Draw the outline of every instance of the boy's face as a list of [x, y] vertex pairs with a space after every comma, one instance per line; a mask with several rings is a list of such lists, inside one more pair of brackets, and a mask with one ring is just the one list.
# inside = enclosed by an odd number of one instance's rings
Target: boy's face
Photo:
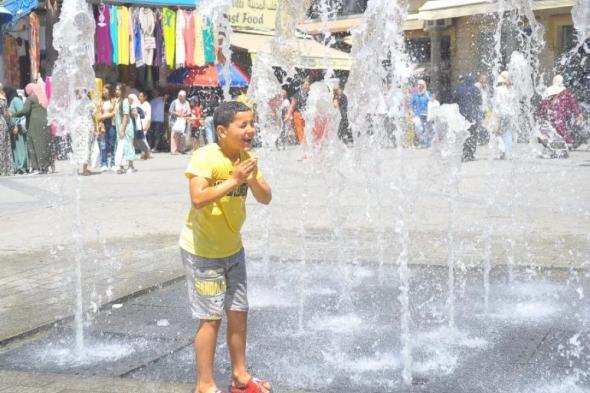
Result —
[[218, 126], [217, 131], [220, 137], [229, 149], [236, 151], [250, 151], [252, 148], [252, 144], [255, 134], [254, 119], [254, 115], [252, 111], [247, 111], [243, 112], [237, 112], [228, 127]]

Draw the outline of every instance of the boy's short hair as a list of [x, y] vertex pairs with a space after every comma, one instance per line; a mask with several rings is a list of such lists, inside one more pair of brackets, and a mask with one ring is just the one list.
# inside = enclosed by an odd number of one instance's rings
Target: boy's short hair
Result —
[[241, 112], [248, 112], [252, 111], [248, 106], [242, 103], [235, 101], [221, 103], [215, 110], [213, 116], [213, 122], [215, 130], [219, 126], [228, 127], [235, 117], [236, 113]]

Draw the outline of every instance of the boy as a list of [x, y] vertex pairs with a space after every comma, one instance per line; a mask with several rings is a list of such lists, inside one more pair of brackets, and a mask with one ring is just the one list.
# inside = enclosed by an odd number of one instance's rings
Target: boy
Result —
[[272, 388], [268, 382], [251, 377], [247, 370], [245, 357], [248, 309], [245, 258], [240, 235], [240, 229], [245, 219], [245, 204], [248, 188], [259, 203], [268, 204], [271, 200], [271, 190], [258, 170], [257, 159], [249, 154], [255, 133], [253, 112], [246, 105], [235, 102], [225, 102], [214, 111], [213, 121], [219, 142], [210, 144], [195, 151], [184, 175], [188, 178], [192, 207], [186, 219], [180, 238], [181, 255], [185, 268], [193, 317], [200, 319], [194, 342], [198, 379], [194, 393], [221, 393], [214, 379], [213, 364], [217, 337], [224, 309], [227, 316], [227, 338], [232, 367], [231, 393], [267, 393]]

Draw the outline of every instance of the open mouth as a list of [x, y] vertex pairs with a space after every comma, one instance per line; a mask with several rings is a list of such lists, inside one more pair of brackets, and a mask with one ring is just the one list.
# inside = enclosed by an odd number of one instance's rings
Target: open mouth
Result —
[[252, 143], [253, 138], [252, 137], [244, 136], [246, 137], [242, 137], [244, 138], [242, 139], [245, 144], [249, 145], [253, 144]]

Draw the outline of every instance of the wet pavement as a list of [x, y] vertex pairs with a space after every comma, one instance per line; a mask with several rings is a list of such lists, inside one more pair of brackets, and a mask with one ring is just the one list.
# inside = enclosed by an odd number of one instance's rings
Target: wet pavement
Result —
[[[507, 283], [507, 270], [498, 267], [492, 272], [488, 311], [484, 310], [482, 272], [467, 270], [456, 275], [455, 329], [448, 326], [447, 272], [444, 268], [416, 267], [411, 270], [410, 292], [413, 385], [406, 388], [401, 382], [401, 371], [404, 365], [401, 355], [400, 330], [399, 280], [395, 266], [380, 267], [373, 263], [344, 265], [331, 261], [310, 265], [297, 261], [272, 261], [269, 274], [265, 262], [250, 260], [249, 265], [251, 306], [248, 355], [252, 373], [273, 380], [277, 392], [307, 391], [320, 392], [352, 391], [428, 392], [545, 392], [554, 383], [560, 388], [554, 392], [586, 392], [590, 387], [590, 378], [586, 373], [590, 366], [590, 301], [583, 295], [590, 290], [590, 283], [586, 275], [574, 279], [570, 273], [558, 270], [541, 272], [517, 270], [514, 283]], [[20, 343], [14, 343], [0, 353], [0, 370], [122, 378], [160, 385], [194, 382], [195, 376], [192, 344], [195, 322], [190, 318], [184, 281], [176, 282], [104, 309], [93, 315], [85, 328], [86, 354], [76, 358], [74, 333], [70, 324], [63, 324]], [[229, 358], [221, 333], [216, 363], [218, 382], [224, 387], [230, 379]]]

